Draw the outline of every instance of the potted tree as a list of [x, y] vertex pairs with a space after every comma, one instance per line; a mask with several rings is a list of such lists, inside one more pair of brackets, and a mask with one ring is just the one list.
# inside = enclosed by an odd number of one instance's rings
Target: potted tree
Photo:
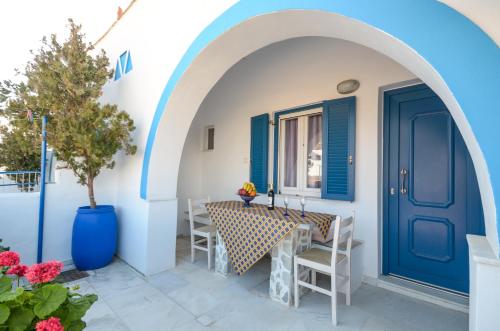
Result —
[[[114, 155], [121, 150], [128, 154], [135, 154], [136, 146], [132, 144], [131, 134], [135, 129], [133, 121], [126, 112], [118, 110], [116, 105], [99, 103], [103, 87], [113, 76], [113, 71], [109, 65], [109, 60], [103, 50], [96, 52], [92, 44], [86, 43], [80, 26], [69, 20], [69, 38], [60, 44], [55, 35], [42, 40], [42, 46], [27, 65], [24, 73], [26, 80], [20, 83], [5, 82], [0, 90], [6, 105], [5, 111], [20, 118], [29, 113], [29, 117], [37, 119], [44, 115], [48, 117], [47, 137], [48, 143], [54, 150], [58, 161], [62, 161], [75, 175], [79, 183], [87, 187], [89, 201], [89, 205], [78, 208], [73, 228], [72, 255], [76, 267], [81, 270], [95, 269], [107, 265], [115, 254], [117, 241], [117, 222], [114, 207], [110, 205], [97, 205], [95, 197], [95, 179], [105, 167], [111, 169], [115, 166]], [[39, 130], [39, 126], [34, 125], [30, 129]]]

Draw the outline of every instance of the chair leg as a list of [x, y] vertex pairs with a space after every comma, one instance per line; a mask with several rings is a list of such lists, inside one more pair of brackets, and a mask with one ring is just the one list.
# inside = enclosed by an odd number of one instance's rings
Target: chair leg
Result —
[[195, 259], [195, 255], [194, 240], [195, 240], [194, 236], [191, 236], [191, 263], [194, 263]]
[[297, 259], [298, 258], [294, 257], [294, 265], [293, 263], [294, 269], [294, 300], [295, 308], [298, 308], [299, 306], [299, 293], [298, 274], [298, 266]]
[[[315, 270], [311, 270], [311, 284], [315, 286], [316, 286], [316, 275], [317, 275]], [[311, 291], [314, 293], [317, 291], [313, 290]]]
[[337, 296], [336, 279], [335, 272], [332, 272], [331, 281], [331, 302], [332, 320], [332, 324], [336, 326], [337, 324]]
[[208, 270], [211, 270], [212, 262], [212, 247], [213, 243], [212, 242], [212, 238], [211, 234], [209, 234], [207, 240], [207, 246], [208, 264]]
[[351, 262], [350, 257], [347, 262], [348, 263], [347, 268], [347, 274], [348, 280], [346, 286], [346, 305], [349, 306], [351, 305]]

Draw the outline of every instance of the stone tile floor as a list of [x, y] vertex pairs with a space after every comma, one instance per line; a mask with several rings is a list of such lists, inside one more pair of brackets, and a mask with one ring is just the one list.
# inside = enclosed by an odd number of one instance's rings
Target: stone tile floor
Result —
[[[270, 260], [265, 258], [242, 277], [232, 276], [226, 279], [207, 270], [206, 257], [200, 252], [194, 265], [190, 261], [189, 240], [180, 238], [177, 243], [177, 268], [146, 278], [118, 259], [107, 267], [90, 273], [90, 277], [71, 283], [81, 285], [81, 292], [91, 292], [99, 294], [99, 300], [85, 316], [88, 326], [87, 330], [181, 330], [335, 330], [330, 321], [330, 308], [329, 297], [316, 293], [308, 293], [302, 298], [300, 309], [284, 307], [270, 299], [268, 295]], [[343, 297], [339, 299], [339, 330], [468, 330], [468, 315], [460, 313], [368, 285], [363, 286], [352, 295], [352, 306], [348, 307], [343, 304]]]

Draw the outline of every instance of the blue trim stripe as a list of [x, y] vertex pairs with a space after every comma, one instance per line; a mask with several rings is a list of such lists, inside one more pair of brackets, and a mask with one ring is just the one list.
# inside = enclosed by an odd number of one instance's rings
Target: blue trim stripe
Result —
[[[496, 142], [498, 135], [497, 124], [500, 120], [500, 101], [500, 48], [477, 26], [467, 18], [440, 2], [428, 0], [417, 1], [411, 0], [382, 0], [378, 1], [364, 0], [241, 0], [219, 17], [198, 36], [187, 51], [169, 79], [158, 103], [147, 139], [142, 171], [140, 196], [145, 200], [147, 196], [148, 172], [152, 149], [157, 131], [167, 103], [177, 83], [189, 66], [202, 50], [218, 37], [233, 27], [253, 17], [285, 10], [312, 10], [336, 13], [365, 23], [389, 34], [402, 41], [425, 59], [442, 77], [461, 106], [475, 134], [487, 161], [495, 196], [500, 195], [500, 156]], [[489, 97], [480, 98], [476, 95], [479, 86], [482, 94]]]

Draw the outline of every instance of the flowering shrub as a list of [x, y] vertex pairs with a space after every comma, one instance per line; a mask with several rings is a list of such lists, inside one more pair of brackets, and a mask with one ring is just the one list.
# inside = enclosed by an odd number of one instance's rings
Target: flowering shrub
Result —
[[55, 317], [48, 318], [50, 319], [39, 321], [36, 325], [36, 331], [63, 331], [64, 329], [61, 323], [59, 318]]
[[29, 270], [28, 266], [20, 264], [16, 265], [15, 265], [9, 268], [6, 273], [8, 275], [14, 275], [18, 277], [19, 278], [23, 277], [27, 272]]
[[[54, 282], [55, 278], [59, 275], [63, 267], [62, 262], [52, 261], [33, 265], [29, 267], [20, 263], [19, 255], [15, 252], [5, 251], [0, 253], [0, 330], [15, 330], [58, 331], [69, 330], [73, 331], [83, 330], [86, 325], [82, 319], [93, 303], [98, 299], [95, 294], [81, 295], [62, 285]], [[27, 281], [25, 286], [20, 286], [22, 278]], [[17, 280], [17, 287], [12, 281]]]
[[60, 273], [62, 270], [63, 266], [62, 262], [54, 261], [44, 263], [36, 264], [30, 267], [27, 271], [25, 275], [26, 279], [32, 284], [36, 284], [45, 283], [49, 282], [55, 279]]
[[20, 260], [19, 255], [14, 252], [6, 251], [1, 253], [0, 254], [0, 267], [8, 267], [13, 266], [19, 264]]

